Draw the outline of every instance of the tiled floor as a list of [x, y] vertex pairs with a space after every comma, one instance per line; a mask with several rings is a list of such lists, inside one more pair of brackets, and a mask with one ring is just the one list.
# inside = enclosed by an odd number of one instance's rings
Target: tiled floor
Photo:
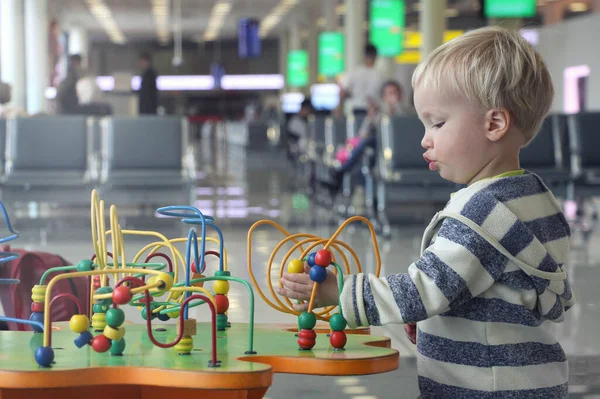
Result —
[[[198, 148], [199, 162], [196, 186], [191, 193], [193, 203], [205, 213], [215, 216], [224, 234], [230, 269], [234, 275], [249, 279], [246, 262], [246, 236], [251, 223], [262, 218], [276, 220], [291, 232], [307, 232], [328, 238], [337, 226], [331, 222], [331, 210], [312, 207], [303, 195], [293, 192], [286, 162], [280, 154], [267, 152], [247, 154], [239, 149], [205, 145]], [[579, 301], [578, 305], [568, 312], [565, 323], [547, 326], [556, 332], [570, 358], [572, 398], [582, 398], [600, 394], [600, 344], [595, 333], [600, 327], [600, 296], [597, 288], [600, 278], [600, 232], [593, 235], [587, 246], [575, 241], [569, 266], [569, 274]], [[401, 363], [399, 370], [380, 375], [354, 378], [313, 377], [293, 375], [277, 375], [267, 398], [302, 398], [312, 394], [334, 399], [359, 398], [415, 398], [419, 395], [416, 381], [415, 348], [404, 336], [402, 325], [374, 329], [374, 333], [392, 336], [394, 347], [400, 351]], [[8, 204], [15, 227], [23, 234], [15, 246], [55, 252], [74, 262], [90, 256], [93, 251], [90, 236], [88, 191], [79, 204], [65, 205], [60, 203], [48, 204], [31, 203], [25, 194], [19, 203]], [[161, 192], [155, 201], [146, 196], [146, 206], [118, 204], [122, 227], [157, 230], [169, 237], [186, 236], [188, 227], [178, 221], [153, 217], [155, 207], [186, 197], [186, 193]], [[395, 227], [392, 240], [378, 242], [382, 260], [382, 274], [407, 271], [410, 259], [417, 258], [423, 226]], [[268, 256], [282, 237], [274, 230], [265, 227], [256, 232], [252, 245], [253, 269], [260, 281], [265, 281]], [[364, 270], [375, 270], [375, 257], [368, 230], [351, 225], [340, 238], [357, 251]], [[230, 316], [232, 320], [244, 321], [248, 319], [246, 293], [232, 285]], [[257, 322], [294, 322], [296, 318], [275, 312], [258, 300]], [[148, 241], [128, 237], [126, 244], [130, 254]], [[196, 309], [190, 314], [202, 321], [207, 316]], [[140, 314], [129, 312], [128, 319], [141, 322]], [[119, 195], [127, 197], [128, 191], [121, 191]], [[277, 265], [282, 256], [275, 257]]]

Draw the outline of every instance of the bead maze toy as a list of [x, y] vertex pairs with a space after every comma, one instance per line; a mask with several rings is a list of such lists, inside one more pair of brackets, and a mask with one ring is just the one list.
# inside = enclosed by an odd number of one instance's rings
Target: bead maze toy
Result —
[[[286, 297], [283, 303], [275, 294], [271, 282], [267, 279], [276, 304], [266, 298], [252, 271], [252, 233], [261, 225], [269, 223], [285, 235], [269, 259], [269, 275], [276, 252], [289, 241], [295, 243], [283, 260], [279, 275], [295, 252], [300, 254], [288, 266], [289, 272], [304, 272], [304, 261], [311, 265], [310, 276], [316, 283], [322, 282], [329, 266], [333, 267], [341, 285], [343, 272], [350, 273], [348, 258], [342, 248], [351, 255], [360, 273], [360, 265], [354, 250], [336, 238], [347, 224], [363, 218], [351, 218], [328, 240], [305, 234], [290, 234], [274, 222], [261, 221], [251, 227], [248, 236], [248, 270], [255, 289], [263, 299], [277, 310], [298, 316], [298, 325], [254, 325], [254, 289], [249, 282], [232, 276], [228, 268], [223, 236], [214, 219], [189, 206], [170, 206], [157, 209], [159, 215], [180, 219], [190, 227], [187, 237], [168, 238], [157, 232], [121, 229], [115, 205], [109, 209], [109, 230], [106, 226], [104, 203], [93, 190], [91, 200], [91, 229], [93, 256], [75, 265], [49, 269], [32, 291], [32, 317], [22, 322], [32, 325], [37, 332], [0, 332], [0, 394], [1, 398], [52, 397], [120, 398], [153, 397], [176, 394], [183, 398], [261, 398], [270, 386], [274, 372], [326, 375], [370, 374], [394, 370], [398, 365], [398, 352], [390, 348], [390, 339], [362, 334], [348, 334], [343, 316], [330, 307], [317, 312], [314, 308], [314, 288], [308, 312], [298, 313]], [[249, 324], [228, 321], [230, 284], [239, 284], [249, 295]], [[70, 294], [53, 295], [53, 288], [59, 280], [86, 277], [90, 283], [90, 308], [83, 309], [80, 299]], [[60, 300], [70, 300], [78, 306], [78, 313], [68, 322], [53, 322], [50, 317], [53, 304]], [[125, 242], [128, 236], [148, 237], [155, 240], [142, 247], [129, 262]], [[211, 323], [198, 323], [188, 316], [189, 308], [204, 305], [211, 316]], [[138, 308], [146, 325], [126, 323], [126, 307]], [[218, 266], [213, 276], [207, 276], [207, 256], [218, 257]], [[319, 329], [316, 320], [329, 321], [329, 329]], [[13, 235], [3, 240], [16, 238], [3, 207], [6, 224]], [[207, 237], [207, 228], [214, 229], [219, 238]], [[329, 333], [329, 345], [316, 336]], [[207, 249], [207, 242], [218, 245], [218, 251]], [[0, 260], [11, 260], [11, 254], [1, 254]], [[46, 281], [52, 272], [69, 272], [60, 274]], [[380, 262], [375, 240], [378, 270]], [[165, 323], [156, 328], [156, 320]], [[185, 253], [178, 250], [185, 243]], [[310, 252], [322, 245], [322, 250]]]

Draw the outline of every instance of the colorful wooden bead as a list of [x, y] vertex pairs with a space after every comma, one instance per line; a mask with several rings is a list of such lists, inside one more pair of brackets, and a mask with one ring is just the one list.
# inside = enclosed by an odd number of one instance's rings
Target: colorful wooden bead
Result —
[[[95, 293], [96, 295], [111, 294], [113, 293], [113, 289], [111, 287], [105, 286], [104, 287], [100, 287]], [[106, 306], [112, 305], [112, 297], [110, 298], [102, 299], [98, 299], [96, 302], [99, 304]]]
[[332, 253], [328, 250], [322, 249], [317, 252], [315, 258], [315, 264], [324, 267], [326, 267], [330, 265], [332, 261]]
[[231, 272], [227, 270], [216, 270], [214, 276], [217, 277], [229, 277], [231, 276]]
[[113, 291], [112, 298], [113, 302], [118, 305], [124, 305], [129, 303], [132, 299], [132, 295], [129, 287], [127, 287], [122, 285], [118, 287]]
[[92, 326], [94, 330], [98, 332], [103, 330], [104, 329], [106, 325], [105, 314], [103, 313], [96, 313], [92, 315]]
[[92, 347], [95, 352], [102, 353], [106, 352], [110, 349], [111, 345], [111, 341], [104, 335], [101, 334], [96, 336], [92, 339], [91, 344]]
[[157, 318], [161, 321], [166, 321], [170, 320], [170, 316], [168, 314], [164, 313], [164, 314], [159, 312]]
[[43, 313], [44, 311], [44, 303], [42, 302], [32, 302], [31, 307], [31, 311], [34, 312]]
[[122, 356], [126, 346], [126, 343], [124, 338], [123, 338], [119, 340], [114, 340], [111, 342], [110, 353], [113, 356]]
[[93, 338], [93, 335], [88, 331], [83, 331], [74, 341], [75, 345], [79, 348], [81, 348], [86, 345], [90, 344]]
[[200, 273], [204, 270], [206, 269], [206, 262], [204, 261], [202, 270], [197, 270], [195, 261], [192, 261], [191, 267], [191, 271], [194, 273]]
[[178, 319], [180, 316], [180, 311], [178, 310], [177, 310], [167, 313], [170, 318], [173, 319]]
[[98, 304], [94, 304], [92, 308], [93, 313], [106, 313], [107, 309], [108, 311], [108, 306], [106, 306]]
[[327, 272], [326, 268], [319, 266], [314, 266], [312, 267], [311, 267], [309, 275], [311, 280], [317, 283], [321, 283], [325, 281], [327, 276]]
[[330, 326], [333, 331], [344, 331], [347, 325], [347, 323], [345, 319], [341, 314], [337, 313], [337, 314], [332, 315], [330, 319]]
[[306, 349], [304, 350], [312, 349], [316, 343], [316, 333], [312, 330], [302, 329], [298, 334], [298, 343], [301, 349]]
[[289, 262], [287, 270], [288, 270], [288, 273], [303, 273], [304, 271], [304, 264], [301, 260], [295, 259], [294, 259]]
[[85, 331], [87, 331], [90, 325], [90, 322], [87, 316], [88, 315], [73, 315], [70, 320], [69, 325], [71, 330], [75, 333], [82, 333]]
[[125, 314], [123, 310], [119, 308], [111, 308], [106, 312], [105, 316], [105, 320], [108, 326], [115, 328], [117, 328], [123, 324], [125, 320]]
[[125, 331], [124, 329], [113, 328], [113, 327], [107, 325], [103, 331], [104, 336], [105, 336], [110, 340], [118, 340], [122, 339]]
[[217, 313], [221, 314], [226, 313], [229, 307], [229, 300], [227, 296], [222, 294], [218, 294], [215, 296], [215, 300]]
[[[196, 273], [192, 273], [191, 280], [201, 279], [205, 277], [203, 274]], [[192, 282], [191, 285], [195, 287], [203, 287], [204, 285], [204, 281], [195, 281], [197, 282]]]
[[347, 342], [347, 337], [345, 332], [341, 331], [335, 331], [330, 334], [330, 342], [333, 347], [337, 349], [343, 349]]
[[[36, 312], [35, 312], [30, 315], [29, 320], [32, 321], [38, 322], [42, 324], [44, 324], [44, 313]], [[31, 326], [34, 331], [40, 333], [44, 331], [41, 328], [36, 325]]]
[[80, 261], [77, 265], [77, 271], [80, 272], [88, 272], [93, 270], [93, 263], [91, 260], [87, 259]]
[[[153, 320], [158, 316], [157, 313], [153, 312], [156, 307], [157, 306], [151, 305], [151, 320]], [[142, 309], [141, 314], [142, 318], [145, 320], [147, 320], [147, 308], [145, 305]]]
[[32, 289], [32, 295], [31, 297], [34, 303], [35, 302], [44, 303], [45, 299], [46, 290], [47, 286], [43, 285], [35, 285]]
[[35, 355], [36, 362], [42, 367], [50, 367], [54, 359], [54, 353], [53, 349], [49, 346], [41, 346], [36, 350]]
[[316, 317], [314, 313], [310, 312], [304, 312], [298, 317], [298, 322], [300, 330], [307, 329], [307, 330], [311, 330], [315, 327], [316, 323]]
[[215, 280], [213, 288], [215, 293], [218, 294], [227, 294], [230, 288], [230, 286], [229, 281], [225, 280]]
[[311, 267], [316, 265], [315, 261], [316, 253], [317, 252], [310, 253], [307, 259], [307, 262], [310, 267], [311, 265]]
[[174, 347], [175, 350], [181, 355], [185, 355], [190, 354], [193, 348], [193, 337], [184, 335], [180, 341]]
[[217, 330], [222, 331], [223, 331], [227, 328], [228, 316], [225, 314], [217, 314], [216, 318], [217, 324]]

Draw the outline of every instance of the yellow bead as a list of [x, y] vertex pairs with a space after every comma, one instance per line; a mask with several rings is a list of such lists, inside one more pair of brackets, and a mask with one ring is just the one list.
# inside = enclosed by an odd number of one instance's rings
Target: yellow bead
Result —
[[289, 262], [288, 267], [288, 272], [291, 273], [303, 273], [304, 271], [304, 264], [301, 260], [295, 259], [294, 259]]
[[32, 297], [33, 302], [44, 303], [47, 286], [43, 285], [35, 285], [32, 289], [32, 294], [31, 299]]
[[230, 285], [228, 281], [224, 280], [217, 280], [213, 282], [215, 283], [214, 284], [213, 288], [216, 294], [227, 294], [230, 288]]
[[180, 311], [178, 310], [175, 311], [167, 313], [168, 316], [172, 319], [178, 319], [180, 315]]
[[89, 320], [87, 316], [85, 315], [73, 315], [70, 320], [69, 325], [71, 330], [75, 333], [79, 334], [84, 332], [88, 330], [89, 326]]
[[177, 345], [174, 346], [174, 349], [180, 354], [187, 354], [191, 352], [193, 348], [193, 340], [191, 336], [183, 336], [182, 338]]
[[183, 293], [183, 291], [172, 291], [171, 294], [171, 300], [175, 301], [181, 297]]
[[124, 326], [123, 325], [119, 327], [118, 328], [118, 329], [121, 335], [121, 337], [124, 337], [125, 335], [125, 331], [126, 331]]
[[118, 341], [122, 339], [124, 335], [125, 331], [120, 329], [116, 329], [107, 325], [104, 329], [103, 332], [104, 336], [111, 340]]
[[97, 331], [103, 331], [106, 326], [105, 314], [103, 313], [96, 313], [92, 315], [92, 327]]
[[162, 295], [173, 287], [174, 282], [173, 278], [170, 274], [161, 272], [159, 275], [152, 276], [147, 283], [148, 285], [153, 284], [157, 282], [161, 282], [162, 284], [161, 286], [152, 288], [149, 290], [151, 295], [156, 297]]

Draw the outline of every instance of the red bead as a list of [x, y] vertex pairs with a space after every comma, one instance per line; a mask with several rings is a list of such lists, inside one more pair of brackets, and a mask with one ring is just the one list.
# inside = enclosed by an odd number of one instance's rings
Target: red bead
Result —
[[119, 305], [123, 305], [127, 304], [131, 301], [132, 297], [132, 295], [130, 291], [130, 288], [125, 286], [120, 286], [116, 288], [115, 288], [112, 294], [112, 298], [113, 302]]
[[344, 331], [335, 331], [330, 334], [330, 342], [333, 347], [337, 349], [343, 349], [347, 342], [347, 337]]
[[[200, 271], [196, 270], [196, 265], [194, 260], [191, 265], [191, 271], [194, 273], [200, 273]], [[207, 268], [206, 267], [206, 262], [204, 262], [204, 267], [203, 269]]]
[[315, 257], [315, 264], [323, 267], [327, 267], [331, 264], [332, 260], [332, 255], [330, 251], [328, 250], [324, 250], [324, 249], [318, 251]]
[[32, 302], [31, 307], [31, 311], [37, 313], [43, 313], [44, 311], [44, 303], [34, 302]]
[[111, 340], [109, 340], [106, 336], [102, 335], [97, 335], [92, 339], [91, 344], [93, 350], [99, 353], [103, 353], [108, 351], [111, 347]]
[[100, 281], [100, 277], [98, 276], [94, 276], [93, 281], [93, 287], [95, 291], [100, 288], [101, 284]]
[[303, 329], [299, 332], [298, 337], [298, 343], [301, 349], [311, 349], [315, 346], [316, 342], [316, 334], [313, 330]]
[[222, 294], [217, 294], [215, 297], [216, 307], [218, 315], [219, 314], [223, 314], [228, 311], [229, 305], [229, 301], [227, 296]]

